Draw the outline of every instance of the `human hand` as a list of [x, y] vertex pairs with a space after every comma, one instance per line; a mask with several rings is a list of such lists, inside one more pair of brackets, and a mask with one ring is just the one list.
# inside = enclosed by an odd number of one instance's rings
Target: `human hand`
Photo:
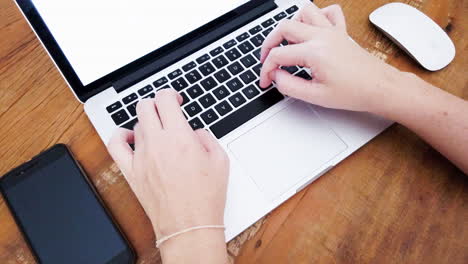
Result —
[[[293, 19], [281, 21], [277, 27], [271, 32], [264, 42], [261, 53], [262, 68], [260, 86], [266, 89], [274, 80], [278, 88], [283, 94], [325, 107], [359, 111], [379, 112], [379, 108], [384, 98], [390, 100], [395, 92], [395, 85], [386, 85], [399, 78], [401, 72], [375, 58], [350, 39], [347, 33], [345, 18], [341, 9], [337, 4], [321, 9], [311, 3], [300, 10]], [[297, 65], [310, 68], [314, 78], [310, 81], [304, 80], [278, 68], [280, 66], [292, 66]], [[285, 38], [290, 44], [286, 46], [278, 47]]]
[[[137, 113], [139, 122], [135, 127], [134, 132], [124, 129], [120, 129], [115, 133], [108, 146], [109, 152], [122, 171], [131, 187], [151, 221], [157, 237], [166, 236], [190, 227], [202, 225], [223, 225], [228, 175], [229, 163], [227, 156], [215, 139], [206, 130], [198, 130], [194, 132], [187, 122], [180, 108], [181, 97], [173, 90], [167, 89], [158, 92], [154, 100], [144, 99], [137, 104]], [[129, 143], [135, 143], [135, 152], [129, 147]]]

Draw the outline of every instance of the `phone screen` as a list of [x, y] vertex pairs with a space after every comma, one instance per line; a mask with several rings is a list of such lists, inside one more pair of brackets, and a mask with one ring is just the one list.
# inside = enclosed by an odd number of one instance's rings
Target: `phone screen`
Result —
[[133, 253], [125, 240], [112, 220], [68, 151], [63, 145], [51, 149], [28, 163], [4, 176], [0, 185], [10, 208], [40, 263], [55, 264], [76, 264], [133, 263]]

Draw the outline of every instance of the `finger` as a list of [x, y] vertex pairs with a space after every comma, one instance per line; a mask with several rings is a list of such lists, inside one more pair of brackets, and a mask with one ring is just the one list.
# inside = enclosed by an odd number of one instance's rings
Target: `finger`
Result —
[[173, 128], [182, 129], [188, 129], [189, 126], [181, 110], [179, 98], [178, 94], [174, 90], [170, 89], [164, 89], [157, 92], [155, 101], [157, 109], [162, 125], [164, 129]]
[[283, 70], [276, 70], [274, 74], [273, 74], [278, 90], [285, 95], [315, 104], [320, 104], [320, 99], [323, 98], [323, 95], [325, 87], [321, 84], [313, 81], [309, 81], [299, 77], [294, 76]]
[[135, 153], [143, 151], [144, 142], [144, 138], [141, 127], [139, 123], [137, 123], [134, 128], [134, 143]]
[[133, 157], [134, 153], [129, 144], [134, 143], [134, 133], [128, 129], [118, 128], [114, 133], [107, 147], [108, 150], [111, 156], [125, 175], [130, 175], [132, 169]]
[[321, 11], [333, 25], [345, 31], [346, 31], [346, 22], [344, 14], [340, 6], [341, 5], [334, 4], [321, 9]]
[[183, 103], [183, 97], [179, 94], [177, 94], [177, 98], [179, 105], [182, 105]]
[[271, 50], [268, 56], [265, 60], [262, 67], [260, 75], [260, 87], [265, 88], [271, 84], [272, 80], [270, 73], [275, 70], [280, 66], [294, 66], [292, 65], [306, 66], [306, 58], [309, 54], [306, 44], [295, 44], [282, 47], [278, 47]]
[[320, 10], [315, 4], [311, 3], [299, 10], [299, 11], [293, 18], [293, 20], [296, 20], [300, 22], [315, 26], [322, 27], [328, 27], [332, 25], [328, 20], [327, 18]]
[[204, 129], [199, 129], [195, 131], [195, 133], [199, 139], [204, 149], [209, 153], [219, 154], [220, 153], [224, 153], [224, 151], [218, 142], [209, 132]]
[[305, 41], [309, 40], [313, 38], [316, 32], [314, 28], [299, 22], [287, 19], [281, 21], [279, 25], [270, 33], [264, 41], [261, 51], [261, 62], [263, 63], [266, 58], [271, 50], [276, 47], [284, 40], [286, 40], [291, 43], [301, 43]]
[[142, 130], [143, 134], [152, 135], [158, 131], [162, 129], [161, 121], [160, 120], [159, 115], [156, 109], [155, 101], [150, 99], [142, 99], [137, 105], [136, 110], [140, 126]]

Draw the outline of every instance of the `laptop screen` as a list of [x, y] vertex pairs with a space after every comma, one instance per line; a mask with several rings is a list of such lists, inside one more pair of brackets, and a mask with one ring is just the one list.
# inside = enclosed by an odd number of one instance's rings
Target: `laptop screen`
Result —
[[33, 3], [83, 85], [87, 85], [167, 44], [247, 2], [249, 0], [195, 0], [191, 1], [133, 0], [77, 0], [73, 1], [53, 0], [33, 0]]

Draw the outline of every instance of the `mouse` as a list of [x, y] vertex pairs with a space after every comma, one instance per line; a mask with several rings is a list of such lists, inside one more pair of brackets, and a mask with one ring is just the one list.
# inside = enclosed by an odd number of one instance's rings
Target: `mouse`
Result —
[[437, 71], [445, 67], [454, 59], [456, 51], [455, 46], [447, 33], [430, 18], [419, 10], [409, 5], [401, 3], [390, 3], [380, 7], [371, 13], [369, 18], [372, 23], [401, 48], [411, 57], [417, 61], [421, 66], [430, 71]]

